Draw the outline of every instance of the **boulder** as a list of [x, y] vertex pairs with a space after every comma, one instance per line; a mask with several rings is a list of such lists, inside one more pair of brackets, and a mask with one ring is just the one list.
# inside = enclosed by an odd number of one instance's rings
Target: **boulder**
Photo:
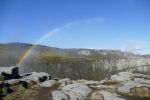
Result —
[[44, 79], [42, 78], [45, 77], [49, 77], [49, 74], [44, 72], [38, 72], [40, 73], [35, 72], [31, 72], [30, 75], [23, 75], [21, 79], [19, 80], [24, 81], [25, 81], [29, 83], [32, 81], [32, 82], [39, 83], [42, 79], [42, 81], [46, 80], [50, 80], [48, 78]]
[[78, 100], [84, 100], [88, 95], [91, 91], [91, 89], [86, 85], [78, 83], [74, 83], [76, 84], [71, 84], [66, 86], [62, 88], [62, 92], [63, 90], [70, 98], [70, 100], [76, 100], [74, 99], [78, 98]]
[[68, 78], [63, 78], [65, 79], [61, 79], [57, 82], [60, 84], [59, 90], [60, 89], [67, 85], [72, 84], [72, 81]]
[[93, 100], [126, 100], [123, 98], [121, 98], [121, 96], [115, 93], [113, 93], [105, 91], [97, 91], [93, 93], [92, 94], [90, 99]]
[[134, 81], [142, 84], [149, 84], [150, 86], [150, 80], [142, 78], [134, 78]]
[[39, 80], [41, 82], [43, 82], [47, 80], [49, 78], [46, 76], [42, 76], [44, 77], [40, 77]]
[[6, 68], [0, 67], [1, 72], [0, 70], [1, 75], [0, 76], [2, 80], [5, 80], [16, 79], [20, 78], [19, 71], [18, 67], [7, 67], [9, 68], [5, 67]]
[[25, 88], [28, 88], [29, 84], [28, 82], [24, 81], [19, 81], [19, 84], [23, 84], [21, 85]]
[[103, 84], [99, 81], [87, 80], [82, 80], [84, 79], [76, 81], [82, 84], [91, 85], [96, 85]]
[[8, 80], [12, 79], [12, 75], [5, 72], [2, 72], [1, 75], [2, 75], [4, 80]]
[[53, 80], [50, 80], [43, 82], [38, 85], [41, 87], [51, 87], [57, 83], [57, 81]]
[[117, 86], [115, 85], [99, 85], [95, 86], [91, 86], [91, 88], [98, 90], [105, 90], [111, 92], [116, 92], [117, 88]]
[[16, 67], [13, 66], [11, 67], [0, 67], [0, 74], [3, 72], [9, 74], [13, 73], [12, 72], [12, 69]]
[[128, 81], [132, 79], [133, 79], [133, 74], [129, 72], [120, 72], [119, 74], [113, 75], [111, 76], [110, 80], [124, 82], [124, 81]]
[[5, 79], [5, 77], [4, 76], [0, 74], [0, 81], [4, 81]]
[[12, 79], [16, 79], [20, 78], [19, 72], [19, 68], [18, 67], [14, 67], [12, 70], [11, 75], [12, 75]]
[[72, 91], [66, 91], [64, 92], [69, 98], [69, 100], [85, 100], [86, 97], [82, 96], [83, 95], [78, 92]]
[[49, 80], [49, 74], [48, 73], [40, 72], [39, 73], [35, 72], [30, 72], [32, 73], [27, 73], [27, 74], [20, 76], [23, 78], [19, 79], [19, 83], [22, 84], [23, 87], [27, 88], [29, 86], [40, 83], [41, 82], [45, 82], [43, 81]]
[[55, 100], [69, 100], [68, 96], [63, 92], [61, 91], [56, 91], [58, 90], [52, 92], [52, 99]]
[[6, 87], [15, 86], [13, 85], [18, 85], [19, 84], [19, 80], [17, 79], [9, 79], [11, 80], [7, 80], [4, 82], [4, 86]]
[[5, 86], [4, 82], [0, 82], [0, 89], [1, 89]]
[[120, 86], [117, 90], [118, 93], [126, 96], [130, 96], [143, 97], [150, 97], [150, 83], [149, 85], [145, 84], [143, 84], [133, 81], [127, 81], [129, 82], [125, 82], [122, 86]]

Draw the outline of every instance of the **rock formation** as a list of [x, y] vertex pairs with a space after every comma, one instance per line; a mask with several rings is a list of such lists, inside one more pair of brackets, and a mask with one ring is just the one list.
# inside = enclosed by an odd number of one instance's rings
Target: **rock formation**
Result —
[[[60, 79], [62, 78], [53, 78], [48, 74], [44, 72], [32, 72], [24, 75], [19, 75], [19, 77], [11, 77], [10, 79], [6, 78], [1, 78], [0, 83], [0, 99], [5, 100], [149, 100], [150, 98], [150, 75], [138, 74], [127, 72], [121, 72], [117, 74], [111, 76], [103, 80], [93, 81], [95, 80], [86, 80], [82, 79], [78, 80], [71, 80], [68, 78]], [[6, 69], [8, 70], [3, 70], [4, 68], [0, 69], [1, 70], [0, 75], [4, 77], [8, 77], [7, 76], [3, 76], [2, 72], [10, 75], [15, 74], [11, 72], [17, 68], [11, 67]]]

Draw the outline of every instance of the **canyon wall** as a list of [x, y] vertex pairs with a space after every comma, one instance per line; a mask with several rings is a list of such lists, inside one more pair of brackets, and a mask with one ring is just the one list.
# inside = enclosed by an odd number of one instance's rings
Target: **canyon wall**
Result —
[[41, 72], [47, 72], [53, 76], [58, 77], [68, 77], [72, 79], [83, 79], [81, 78], [88, 79], [92, 79], [97, 80], [105, 78], [111, 75], [112, 74], [117, 73], [121, 71], [129, 71], [142, 73], [146, 74], [150, 74], [150, 67], [149, 69], [150, 63], [150, 56], [148, 55], [140, 55], [129, 52], [125, 52], [118, 50], [106, 50], [102, 49], [98, 50], [92, 49], [63, 49], [54, 47], [50, 47], [41, 45], [37, 45], [22, 43], [9, 43], [7, 44], [0, 44], [0, 67], [4, 67], [15, 66], [24, 56], [28, 54], [27, 52], [33, 47], [35, 47], [29, 55], [22, 62], [18, 67], [20, 67], [20, 73], [22, 74], [28, 72], [36, 71]]
[[44, 61], [34, 63], [34, 61], [26, 63], [20, 67], [20, 71], [21, 73], [25, 73], [33, 71], [37, 71], [39, 72], [43, 71], [48, 73], [52, 75], [53, 76], [60, 77], [65, 78], [63, 77], [68, 77], [72, 79], [90, 79], [99, 80], [107, 77], [113, 74], [123, 71], [137, 72], [146, 74], [150, 74], [150, 59], [148, 58], [144, 58], [140, 57], [142, 58], [118, 59], [114, 59], [96, 60], [78, 59], [72, 60], [65, 60], [57, 62], [53, 62], [49, 61], [50, 62]]

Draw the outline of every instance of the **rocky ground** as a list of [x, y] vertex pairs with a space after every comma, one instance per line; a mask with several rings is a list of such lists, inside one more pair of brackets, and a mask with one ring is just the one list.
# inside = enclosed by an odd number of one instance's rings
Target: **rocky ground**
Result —
[[28, 73], [24, 75], [19, 75], [18, 72], [18, 68], [14, 67], [0, 67], [0, 100], [150, 100], [150, 75], [139, 74], [135, 74], [127, 72], [121, 72], [117, 74], [113, 75], [108, 78], [104, 80], [97, 81], [87, 80], [81, 79], [83, 80], [71, 80], [67, 78], [63, 79], [56, 78], [52, 78], [49, 74], [42, 72], [39, 73], [35, 72]]

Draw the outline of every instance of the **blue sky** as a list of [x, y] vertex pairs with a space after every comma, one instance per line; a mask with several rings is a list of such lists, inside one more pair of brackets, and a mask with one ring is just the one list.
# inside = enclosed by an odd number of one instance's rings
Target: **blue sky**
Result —
[[120, 49], [126, 51], [131, 51], [137, 53], [150, 53], [150, 46], [149, 48], [150, 40], [150, 0], [0, 0], [0, 43], [14, 42], [37, 43], [46, 45], [51, 46], [63, 48], [84, 48], [107, 49]]

